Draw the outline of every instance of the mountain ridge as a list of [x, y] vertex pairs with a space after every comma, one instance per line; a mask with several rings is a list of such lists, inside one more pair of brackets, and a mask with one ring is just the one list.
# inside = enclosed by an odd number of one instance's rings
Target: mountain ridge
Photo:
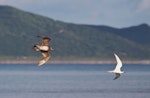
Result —
[[[54, 20], [50, 18], [24, 11], [18, 9], [13, 7], [5, 6], [0, 6], [0, 39], [2, 40], [0, 43], [3, 47], [0, 48], [0, 54], [1, 56], [24, 57], [33, 57], [40, 56], [40, 53], [38, 53], [34, 52], [32, 48], [34, 44], [37, 44], [41, 41], [35, 36], [39, 35], [43, 35], [52, 37], [52, 41], [50, 43], [52, 47], [54, 47], [55, 50], [51, 52], [52, 56], [55, 58], [108, 58], [112, 58], [114, 52], [118, 54], [124, 58], [137, 59], [149, 59], [150, 57], [150, 49], [149, 45], [150, 41], [148, 38], [150, 37], [150, 29], [149, 25], [146, 24], [137, 26], [133, 26], [126, 28], [120, 28], [120, 29], [107, 26], [82, 25], [81, 24], [67, 23], [60, 21]], [[133, 34], [132, 37], [130, 36], [131, 32], [138, 33], [138, 35]], [[146, 32], [144, 36], [142, 36], [141, 32]], [[58, 31], [62, 30], [65, 32], [60, 32]], [[145, 29], [146, 26], [146, 31]]]

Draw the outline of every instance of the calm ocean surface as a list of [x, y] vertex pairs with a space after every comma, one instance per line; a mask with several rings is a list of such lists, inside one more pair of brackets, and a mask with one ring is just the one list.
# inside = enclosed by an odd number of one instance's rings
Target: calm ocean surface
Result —
[[108, 64], [104, 65], [92, 64], [84, 65], [86, 64], [46, 64], [41, 67], [37, 67], [36, 65], [15, 65], [1, 64], [0, 67], [0, 98], [150, 98], [150, 65], [124, 65], [122, 70], [126, 71], [120, 78], [116, 80], [112, 80], [115, 76], [115, 75], [107, 72], [107, 71], [112, 70], [115, 66], [115, 64], [110, 65]]

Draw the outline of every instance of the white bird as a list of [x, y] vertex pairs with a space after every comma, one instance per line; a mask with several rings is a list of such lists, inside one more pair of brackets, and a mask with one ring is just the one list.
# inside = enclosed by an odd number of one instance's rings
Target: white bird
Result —
[[114, 53], [115, 59], [116, 57], [117, 64], [114, 70], [110, 71], [107, 72], [114, 73], [115, 73], [116, 77], [115, 76], [114, 80], [119, 78], [122, 73], [124, 73], [124, 71], [121, 71], [122, 63], [119, 57]]

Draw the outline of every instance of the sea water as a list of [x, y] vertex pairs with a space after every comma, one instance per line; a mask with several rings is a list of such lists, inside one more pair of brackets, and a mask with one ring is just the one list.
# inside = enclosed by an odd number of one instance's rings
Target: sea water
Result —
[[120, 78], [116, 80], [112, 80], [114, 79], [115, 75], [107, 72], [107, 71], [112, 70], [115, 66], [115, 64], [46, 64], [40, 67], [36, 66], [38, 65], [30, 64], [25, 65], [23, 64], [13, 65], [5, 64], [1, 64], [0, 67], [0, 98], [150, 98], [150, 65], [141, 65], [143, 64], [135, 65], [130, 64], [122, 66], [124, 67], [121, 69], [125, 71], [124, 75], [123, 73]]

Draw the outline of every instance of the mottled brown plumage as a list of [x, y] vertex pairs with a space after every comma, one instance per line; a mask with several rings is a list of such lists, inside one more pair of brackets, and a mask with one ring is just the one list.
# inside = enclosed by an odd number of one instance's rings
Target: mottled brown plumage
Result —
[[51, 38], [43, 36], [39, 36], [37, 37], [42, 38], [42, 43], [41, 41], [40, 45], [43, 46], [49, 45], [49, 40], [50, 42]]
[[51, 38], [43, 36], [39, 36], [37, 37], [42, 38], [42, 40], [40, 44], [38, 45], [34, 45], [33, 49], [36, 51], [40, 51], [43, 57], [43, 59], [39, 61], [38, 66], [40, 66], [47, 62], [51, 57], [52, 56], [48, 53], [50, 50], [54, 50], [50, 45], [49, 47], [49, 42], [51, 39]]
[[46, 51], [41, 51], [43, 58], [43, 59], [39, 61], [38, 66], [40, 66], [47, 62], [51, 57], [51, 55]]

